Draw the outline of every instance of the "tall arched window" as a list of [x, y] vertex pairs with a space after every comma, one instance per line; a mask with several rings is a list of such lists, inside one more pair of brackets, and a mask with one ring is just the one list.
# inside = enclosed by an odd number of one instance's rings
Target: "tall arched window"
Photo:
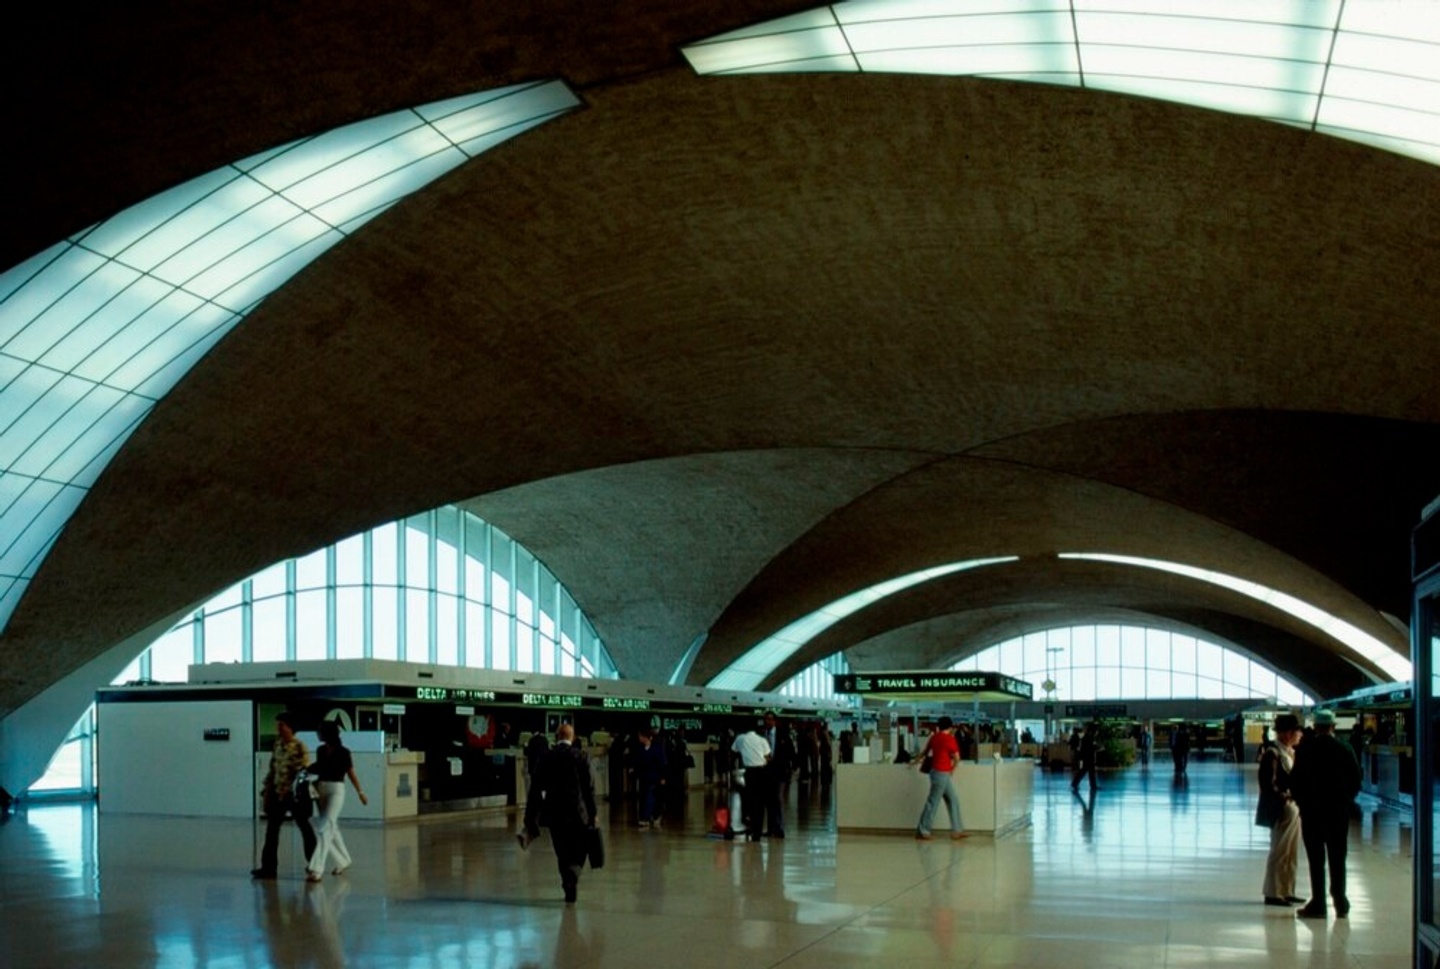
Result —
[[1082, 625], [1031, 633], [991, 646], [954, 665], [952, 669], [997, 671], [1035, 684], [1037, 699], [1045, 696], [1040, 687], [1047, 679], [1055, 683], [1054, 697], [1062, 700], [1085, 701], [1105, 699], [1271, 699], [1282, 704], [1308, 706], [1316, 701], [1310, 694], [1275, 671], [1231, 649], [1195, 637], [1160, 629], [1122, 625]]

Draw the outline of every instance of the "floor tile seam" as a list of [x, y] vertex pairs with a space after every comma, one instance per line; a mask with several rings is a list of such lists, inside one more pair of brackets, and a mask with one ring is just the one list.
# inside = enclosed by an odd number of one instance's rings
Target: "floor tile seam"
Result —
[[[941, 871], [925, 877], [881, 901], [874, 903], [844, 920], [837, 922], [817, 938], [786, 955], [777, 962], [770, 964], [769, 969], [775, 969], [790, 960], [819, 945], [845, 929], [855, 926], [859, 922], [879, 910], [895, 903], [907, 894], [945, 873]], [[952, 861], [946, 868], [954, 867], [956, 863]]]

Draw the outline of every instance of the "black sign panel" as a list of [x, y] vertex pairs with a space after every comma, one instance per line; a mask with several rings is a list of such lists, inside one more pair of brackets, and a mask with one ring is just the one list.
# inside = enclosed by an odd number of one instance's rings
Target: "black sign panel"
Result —
[[1119, 718], [1128, 716], [1128, 706], [1124, 704], [1066, 704], [1065, 709], [1065, 718]]
[[868, 695], [998, 694], [1011, 698], [1029, 700], [1033, 695], [1033, 686], [1027, 682], [991, 672], [923, 671], [888, 671], [884, 672], [837, 674], [834, 679], [836, 693]]

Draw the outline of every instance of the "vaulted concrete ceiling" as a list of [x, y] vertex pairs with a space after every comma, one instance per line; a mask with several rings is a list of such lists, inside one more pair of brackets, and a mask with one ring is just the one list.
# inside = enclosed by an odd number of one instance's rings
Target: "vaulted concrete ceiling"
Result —
[[[1221, 589], [1056, 560], [1066, 550], [1147, 555], [1239, 575], [1314, 602], [1405, 652], [1405, 637], [1380, 614], [1406, 615], [1408, 530], [1440, 485], [1440, 340], [1440, 173], [1424, 164], [1288, 128], [1140, 99], [1001, 82], [894, 76], [696, 78], [679, 64], [678, 45], [803, 5], [679, 2], [349, 6], [325, 1], [285, 9], [204, 2], [162, 11], [119, 9], [37, 32], [27, 60], [7, 64], [24, 150], [0, 159], [17, 198], [0, 231], [7, 265], [151, 193], [236, 158], [345, 121], [488, 86], [559, 75], [578, 88], [587, 107], [488, 153], [377, 219], [270, 299], [201, 363], [130, 440], [58, 541], [0, 641], [0, 716], [122, 640], [272, 562], [440, 503], [464, 502], [538, 551], [588, 610], [628, 674], [658, 679], [707, 633], [690, 678], [699, 683], [781, 624], [872, 581], [975, 555], [1022, 555], [1008, 583], [961, 576], [899, 598], [828, 634], [837, 649], [882, 641], [907, 656], [901, 631], [954, 615], [956, 632], [987, 627], [964, 617], [1004, 605], [1046, 626], [1120, 609], [1226, 636], [1304, 682], [1339, 693], [1378, 671], [1339, 660], [1335, 641]], [[917, 658], [946, 658], [918, 638]]]

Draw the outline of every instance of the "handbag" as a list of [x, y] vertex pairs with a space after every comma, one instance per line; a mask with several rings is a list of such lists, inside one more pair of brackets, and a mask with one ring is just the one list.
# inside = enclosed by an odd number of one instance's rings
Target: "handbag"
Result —
[[291, 816], [297, 819], [309, 819], [314, 813], [316, 795], [314, 785], [314, 775], [302, 770], [296, 775], [292, 788], [291, 807]]
[[919, 767], [920, 774], [931, 774], [933, 767], [933, 752], [928, 746], [922, 757]]
[[597, 827], [586, 828], [586, 841], [587, 859], [591, 870], [597, 870], [603, 868], [605, 863], [605, 848], [602, 831]]

